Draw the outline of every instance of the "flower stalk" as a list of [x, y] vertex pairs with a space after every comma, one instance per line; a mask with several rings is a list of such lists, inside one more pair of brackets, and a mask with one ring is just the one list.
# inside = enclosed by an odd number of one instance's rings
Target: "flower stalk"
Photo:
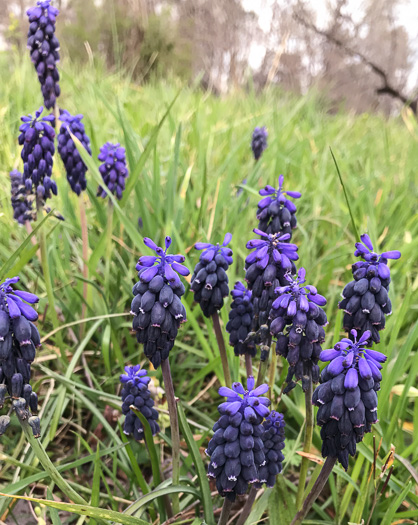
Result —
[[[312, 377], [309, 375], [309, 385], [307, 390], [305, 393], [305, 409], [306, 413], [305, 418], [305, 434], [303, 450], [305, 454], [309, 453], [312, 445], [314, 423], [312, 399], [313, 389]], [[309, 458], [304, 455], [302, 458], [298, 486], [298, 490], [296, 500], [296, 508], [300, 508], [302, 504], [309, 462]]]
[[[162, 361], [161, 366], [170, 420], [170, 425], [172, 444], [172, 482], [174, 486], [179, 485], [180, 471], [180, 440], [177, 407], [177, 401], [175, 397], [174, 389], [171, 374], [169, 360], [168, 358]], [[179, 500], [179, 496], [177, 493], [173, 495], [173, 513], [176, 514], [180, 511]]]
[[302, 508], [298, 512], [292, 521], [290, 525], [301, 525], [305, 517], [308, 513], [314, 503], [322, 491], [329, 477], [336, 462], [337, 458], [332, 456], [328, 456], [316, 481], [310, 492], [304, 502]]
[[216, 311], [212, 316], [213, 324], [216, 337], [220, 353], [222, 365], [224, 376], [225, 385], [230, 388], [231, 388], [232, 383], [230, 371], [228, 361], [225, 344], [220, 324], [219, 315]]

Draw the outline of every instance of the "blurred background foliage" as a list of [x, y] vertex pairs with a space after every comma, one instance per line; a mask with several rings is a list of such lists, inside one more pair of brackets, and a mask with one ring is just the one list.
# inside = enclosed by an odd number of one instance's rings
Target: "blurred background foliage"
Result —
[[[154, 78], [176, 77], [186, 82], [197, 83], [217, 93], [225, 92], [240, 86], [248, 89], [253, 84], [258, 91], [273, 83], [298, 94], [304, 94], [310, 89], [319, 89], [331, 104], [331, 112], [343, 106], [356, 112], [377, 111], [389, 114], [399, 111], [400, 105], [408, 103], [416, 113], [417, 52], [415, 26], [417, 14], [412, 0], [367, 0], [361, 3], [350, 0], [338, 0], [311, 2], [299, 0], [184, 0], [60, 0], [55, 3], [61, 12], [58, 32], [63, 56], [77, 64], [98, 61], [112, 71], [122, 68], [138, 83]], [[0, 39], [3, 49], [24, 49], [27, 29], [25, 10], [32, 3], [28, 0], [0, 0], [0, 5], [3, 15], [0, 24]]]

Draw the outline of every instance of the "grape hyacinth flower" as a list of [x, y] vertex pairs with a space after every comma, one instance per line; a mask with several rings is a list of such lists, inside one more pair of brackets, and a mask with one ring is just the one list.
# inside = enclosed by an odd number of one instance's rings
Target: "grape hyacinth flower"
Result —
[[[39, 302], [38, 297], [31, 293], [15, 289], [11, 286], [19, 281], [19, 277], [14, 277], [5, 280], [0, 286], [0, 410], [3, 406], [6, 396], [10, 396], [12, 400], [12, 406], [20, 420], [27, 420], [31, 426], [35, 437], [39, 437], [39, 419], [36, 415], [38, 402], [37, 394], [33, 392], [30, 384], [31, 366], [36, 354], [36, 347], [40, 346], [40, 335], [34, 323], [38, 318], [38, 314], [30, 305]], [[0, 432], [2, 434], [10, 422], [7, 416], [3, 416]]]
[[[247, 248], [254, 250], [246, 257], [245, 264], [246, 274], [245, 279], [248, 284], [248, 288], [252, 291], [253, 315], [252, 331], [256, 332], [263, 325], [269, 326], [269, 315], [275, 295], [274, 291], [277, 287], [287, 285], [286, 274], [296, 274], [296, 268], [293, 261], [298, 260], [297, 246], [287, 242], [291, 235], [267, 234], [257, 229], [253, 229], [255, 233], [263, 238], [250, 240], [247, 244]], [[261, 351], [261, 359], [266, 360], [268, 353]]]
[[[124, 191], [126, 179], [129, 173], [126, 165], [125, 148], [121, 147], [120, 144], [113, 144], [108, 142], [102, 146], [98, 158], [102, 163], [99, 170], [105, 183], [111, 192], [120, 200]], [[106, 191], [100, 185], [97, 192], [97, 196], [104, 198], [108, 195]]]
[[325, 339], [324, 327], [327, 323], [327, 316], [322, 308], [326, 303], [326, 299], [318, 293], [315, 287], [305, 284], [305, 268], [300, 268], [296, 278], [286, 274], [287, 285], [276, 288], [275, 292], [279, 296], [273, 301], [270, 313], [271, 324], [270, 328], [271, 334], [277, 338], [276, 353], [286, 358], [289, 364], [288, 374], [286, 380], [288, 384], [283, 393], [287, 393], [297, 385], [292, 379], [302, 380], [302, 388], [306, 392], [309, 387], [311, 379], [316, 384], [319, 380], [319, 371], [318, 360], [322, 350], [321, 345]]
[[224, 298], [229, 295], [228, 278], [226, 271], [233, 261], [232, 256], [232, 250], [227, 247], [233, 237], [229, 232], [225, 236], [222, 246], [209, 243], [195, 243], [195, 250], [203, 250], [200, 256], [199, 261], [195, 268], [191, 281], [191, 289], [194, 293], [194, 300], [200, 304], [203, 313], [206, 317], [210, 317], [221, 309], [224, 303]]
[[139, 364], [132, 366], [125, 366], [125, 374], [120, 375], [120, 381], [123, 386], [121, 393], [122, 401], [122, 413], [126, 416], [123, 428], [124, 433], [127, 435], [133, 434], [134, 439], [139, 440], [144, 439], [144, 429], [141, 421], [134, 411], [129, 408], [132, 404], [147, 419], [153, 435], [157, 434], [160, 430], [158, 423], [158, 413], [154, 406], [154, 402], [148, 389], [148, 385], [151, 380], [146, 371]]
[[352, 340], [345, 338], [335, 345], [333, 349], [324, 350], [319, 357], [322, 362], [330, 361], [321, 374], [321, 383], [314, 392], [312, 403], [319, 407], [317, 415], [317, 424], [321, 426], [322, 450], [323, 457], [331, 456], [337, 458], [347, 471], [349, 454], [354, 456], [356, 452], [356, 444], [362, 441], [364, 434], [371, 431], [371, 425], [377, 422], [377, 410], [378, 400], [376, 392], [380, 389], [382, 363], [387, 359], [385, 355], [377, 351], [365, 347], [371, 336], [370, 331], [365, 331], [357, 341], [357, 330], [351, 330]]
[[253, 307], [251, 299], [252, 292], [247, 289], [242, 283], [238, 281], [231, 292], [233, 299], [229, 315], [229, 320], [226, 326], [226, 330], [230, 335], [229, 340], [229, 344], [234, 347], [234, 351], [236, 356], [248, 354], [253, 358], [256, 354], [256, 345], [251, 341], [245, 342], [250, 331], [252, 322], [253, 312]]
[[263, 152], [267, 147], [267, 141], [268, 133], [265, 127], [255, 127], [252, 136], [251, 146], [255, 160], [258, 161], [260, 158]]
[[388, 265], [388, 259], [399, 259], [402, 254], [398, 251], [389, 251], [378, 254], [373, 251], [373, 246], [368, 235], [364, 233], [361, 237], [361, 242], [356, 243], [355, 256], [362, 257], [364, 261], [358, 261], [352, 265], [353, 280], [347, 284], [342, 293], [343, 299], [339, 304], [339, 308], [344, 310], [343, 325], [345, 330], [349, 332], [354, 328], [360, 335], [366, 332], [370, 333], [369, 345], [373, 342], [380, 343], [379, 331], [385, 328], [385, 315], [392, 314], [392, 305], [388, 296], [389, 286], [391, 279]]
[[20, 127], [19, 144], [23, 146], [21, 156], [24, 163], [24, 170], [23, 177], [27, 193], [35, 193], [38, 200], [42, 202], [46, 199], [51, 198], [51, 193], [57, 196], [57, 186], [55, 182], [51, 177], [53, 164], [53, 156], [55, 152], [54, 140], [55, 132], [51, 124], [54, 120], [54, 115], [48, 115], [40, 118], [44, 107], [40, 107], [33, 118], [32, 115], [21, 117], [23, 123]]
[[264, 430], [262, 423], [269, 413], [270, 400], [265, 397], [260, 397], [268, 391], [268, 385], [263, 384], [256, 388], [254, 377], [249, 376], [247, 380], [247, 391], [240, 382], [233, 383], [232, 388], [223, 387], [219, 388], [219, 394], [227, 398], [226, 402], [220, 404], [218, 408], [220, 418], [213, 428], [214, 434], [207, 447], [206, 453], [210, 458], [208, 470], [208, 477], [215, 479], [217, 489], [220, 495], [234, 502], [236, 495], [245, 494], [249, 485], [260, 481], [259, 468], [266, 463], [262, 438]]
[[281, 235], [286, 234], [292, 235], [292, 229], [296, 228], [297, 223], [296, 214], [297, 209], [294, 203], [286, 197], [297, 199], [301, 198], [301, 193], [292, 191], [282, 191], [284, 178], [281, 174], [278, 180], [279, 186], [277, 189], [269, 185], [259, 191], [259, 193], [263, 198], [258, 202], [257, 218], [259, 221], [258, 229], [268, 234], [280, 233]]
[[11, 187], [11, 201], [14, 214], [13, 217], [19, 224], [23, 224], [27, 221], [34, 221], [34, 213], [32, 209], [32, 200], [26, 191], [22, 174], [16, 170], [10, 171]]
[[259, 467], [259, 475], [260, 481], [255, 486], [260, 489], [264, 482], [268, 487], [274, 487], [277, 476], [282, 470], [282, 463], [284, 460], [284, 456], [282, 452], [285, 446], [285, 425], [284, 416], [280, 413], [272, 410], [263, 423], [264, 430], [262, 435], [263, 449], [265, 456], [265, 464]]
[[58, 9], [50, 5], [50, 0], [40, 0], [35, 7], [28, 9], [27, 13], [29, 20], [29, 28], [27, 46], [30, 50], [31, 60], [35, 67], [40, 84], [45, 106], [48, 109], [53, 108], [60, 93], [59, 78], [59, 73], [56, 65], [60, 58], [59, 53], [59, 42], [55, 34], [55, 28], [56, 18], [59, 13]]
[[187, 276], [191, 272], [182, 264], [186, 258], [182, 255], [176, 255], [166, 254], [171, 244], [171, 237], [165, 237], [165, 250], [157, 246], [150, 238], [144, 238], [144, 244], [156, 252], [156, 256], [142, 256], [136, 266], [138, 273], [139, 280], [133, 287], [134, 298], [131, 305], [131, 313], [134, 317], [133, 326], [138, 342], [144, 344], [144, 351], [146, 356], [152, 363], [155, 368], [159, 367], [162, 361], [168, 358], [170, 350], [173, 348], [180, 324], [186, 322], [186, 311], [180, 299], [185, 292], [185, 288], [176, 272], [183, 276]]
[[61, 110], [60, 121], [62, 122], [58, 138], [58, 151], [64, 164], [68, 181], [73, 191], [78, 195], [87, 188], [86, 174], [87, 168], [82, 159], [71, 136], [72, 133], [80, 142], [87, 152], [91, 155], [90, 141], [88, 136], [86, 135], [84, 125], [81, 121], [83, 117], [81, 114], [73, 116], [67, 110]]

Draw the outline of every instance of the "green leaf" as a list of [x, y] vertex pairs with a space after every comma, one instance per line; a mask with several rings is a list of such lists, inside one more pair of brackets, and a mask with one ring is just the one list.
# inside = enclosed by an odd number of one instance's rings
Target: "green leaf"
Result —
[[135, 514], [139, 513], [144, 506], [148, 506], [154, 499], [163, 497], [167, 495], [174, 494], [182, 493], [193, 494], [198, 499], [200, 499], [201, 495], [199, 491], [192, 487], [185, 485], [178, 486], [174, 486], [170, 485], [170, 486], [163, 488], [158, 488], [158, 487], [151, 492], [141, 497], [133, 503], [124, 511], [124, 515], [131, 516]]
[[0, 492], [0, 496], [17, 499], [38, 503], [52, 508], [94, 518], [110, 520], [121, 525], [149, 525], [147, 522], [139, 518], [131, 516], [111, 510], [105, 509], [99, 509], [86, 504], [84, 505], [69, 503], [64, 503], [53, 501], [24, 496], [12, 496]]
[[206, 471], [199, 450], [195, 441], [182, 406], [179, 402], [178, 406], [179, 422], [182, 434], [184, 436], [195, 465], [197, 474], [202, 496], [202, 502], [205, 520], [208, 525], [214, 524], [214, 519], [212, 498]]
[[[51, 519], [52, 523], [52, 525], [62, 525], [57, 509], [53, 508], [49, 508], [49, 515]], [[53, 497], [50, 489], [48, 486], [47, 491], [47, 496], [49, 500], [53, 500]]]
[[394, 516], [399, 507], [402, 503], [409, 491], [412, 485], [412, 481], [409, 481], [402, 491], [397, 497], [391, 504], [386, 512], [380, 525], [391, 525]]
[[9, 271], [13, 266], [15, 262], [20, 255], [25, 249], [29, 243], [31, 238], [36, 234], [45, 223], [49, 217], [53, 214], [54, 210], [51, 210], [39, 223], [28, 236], [3, 265], [0, 270], [0, 278], [1, 280], [7, 277]]

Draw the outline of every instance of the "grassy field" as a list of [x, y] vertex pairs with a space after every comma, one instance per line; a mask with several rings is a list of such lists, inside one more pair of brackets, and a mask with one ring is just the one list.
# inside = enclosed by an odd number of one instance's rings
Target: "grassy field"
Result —
[[[38, 326], [44, 343], [33, 366], [32, 385], [40, 395], [43, 446], [65, 480], [93, 507], [122, 512], [156, 482], [144, 444], [123, 445], [120, 425], [119, 376], [125, 364], [146, 363], [142, 349], [130, 332], [131, 289], [136, 279], [135, 265], [140, 254], [149, 253], [141, 241], [146, 235], [161, 243], [166, 235], [173, 236], [173, 252], [186, 253], [186, 263], [191, 270], [199, 258], [192, 245], [198, 241], [222, 241], [226, 231], [233, 234], [234, 263], [229, 272], [230, 284], [244, 277], [245, 243], [253, 237], [258, 190], [267, 183], [276, 185], [279, 173], [285, 175], [285, 189], [301, 191], [294, 242], [299, 246], [300, 264], [307, 269], [307, 278], [327, 299], [326, 349], [341, 336], [341, 314], [336, 307], [344, 284], [350, 281], [355, 235], [330, 148], [341, 171], [358, 233], [368, 231], [377, 249], [400, 249], [403, 257], [391, 263], [393, 314], [388, 320], [379, 349], [388, 355], [379, 396], [379, 422], [359, 446], [347, 474], [338, 466], [305, 524], [368, 523], [375, 487], [373, 473], [373, 435], [379, 450], [375, 478], [392, 449], [394, 471], [369, 524], [417, 523], [418, 399], [415, 387], [418, 372], [417, 337], [418, 176], [418, 124], [408, 115], [387, 121], [372, 115], [329, 114], [318, 96], [296, 98], [275, 89], [260, 95], [238, 91], [220, 99], [174, 82], [143, 86], [132, 85], [128, 75], [106, 75], [96, 63], [81, 70], [67, 63], [62, 66], [60, 107], [85, 115], [84, 122], [91, 140], [94, 160], [105, 141], [119, 142], [126, 147], [130, 173], [128, 189], [110, 221], [108, 201], [96, 198], [97, 181], [89, 171], [88, 191], [82, 198], [87, 211], [89, 244], [87, 305], [83, 319], [83, 265], [79, 199], [70, 190], [60, 158], [55, 159], [54, 172], [59, 194], [49, 205], [66, 218], [64, 223], [50, 216], [39, 229], [47, 235], [47, 253], [60, 329], [54, 331], [44, 276], [35, 246], [30, 241], [14, 256], [29, 234], [12, 219], [8, 171], [22, 168], [17, 137], [21, 115], [33, 113], [42, 103], [37, 80], [28, 57], [0, 57], [0, 184], [1, 279], [20, 274], [22, 287], [40, 296]], [[204, 453], [221, 399], [216, 393], [224, 378], [211, 321], [204, 319], [189, 290], [185, 296], [188, 317], [170, 357], [175, 389], [206, 468]], [[263, 519], [272, 524], [288, 524], [292, 515], [303, 442], [304, 396], [299, 386], [277, 403], [288, 365], [279, 362], [273, 406], [286, 416], [286, 440], [284, 473], [274, 489], [265, 490], [257, 500], [249, 524]], [[66, 495], [50, 480], [14, 419], [0, 442], [0, 492], [68, 502]], [[180, 496], [181, 510], [197, 503], [178, 522], [187, 523], [203, 516], [199, 492], [199, 462], [193, 455], [183, 427], [181, 483], [194, 489]], [[69, 515], [33, 502], [40, 519], [28, 514], [25, 523], [107, 523], [119, 521], [109, 515], [83, 516], [79, 508]], [[163, 433], [155, 440], [163, 474], [170, 477], [170, 432], [159, 372], [152, 372]], [[267, 125], [270, 143], [260, 162], [255, 166], [249, 145], [254, 126]], [[20, 524], [28, 506], [0, 496], [0, 516], [3, 521]], [[156, 518], [157, 500], [139, 500], [145, 505], [128, 513], [151, 523]], [[317, 476], [321, 441], [316, 426], [309, 475]], [[245, 377], [244, 365], [228, 349], [233, 381]], [[213, 501], [216, 517], [223, 501], [214, 492]], [[224, 324], [228, 318], [228, 302], [220, 314]], [[239, 197], [236, 192], [244, 178], [248, 181]], [[163, 481], [161, 495], [169, 484]]]

